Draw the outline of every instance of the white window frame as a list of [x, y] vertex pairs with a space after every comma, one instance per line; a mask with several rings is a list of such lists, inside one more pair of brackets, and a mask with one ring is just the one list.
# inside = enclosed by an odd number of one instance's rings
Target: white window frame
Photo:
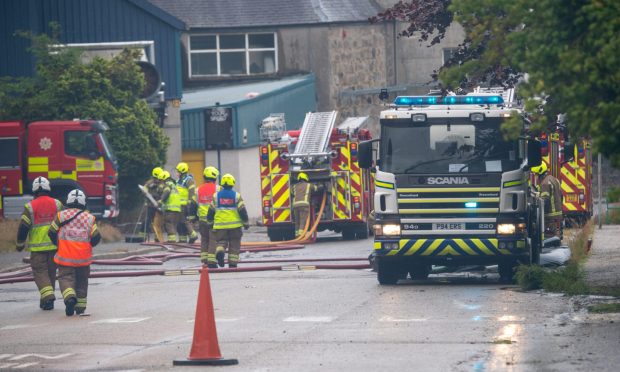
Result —
[[[218, 34], [208, 33], [190, 34], [188, 40], [188, 48], [189, 58], [187, 58], [188, 64], [188, 72], [189, 78], [206, 77], [235, 76], [245, 76], [267, 74], [263, 72], [259, 73], [250, 73], [250, 52], [274, 52], [274, 73], [279, 72], [278, 59], [278, 41], [276, 32], [254, 32], [252, 33], [234, 33]], [[244, 52], [245, 56], [245, 73], [241, 74], [222, 74], [221, 65], [221, 54], [229, 52]], [[216, 54], [217, 74], [194, 74], [192, 68], [192, 54]], [[258, 35], [260, 34], [266, 34], [273, 35], [274, 39], [274, 48], [249, 48], [249, 35]], [[220, 49], [220, 36], [231, 36], [233, 35], [244, 35], [245, 43], [245, 48], [229, 49]], [[203, 49], [193, 50], [191, 46], [191, 39], [195, 36], [215, 36], [216, 40], [216, 49]]]

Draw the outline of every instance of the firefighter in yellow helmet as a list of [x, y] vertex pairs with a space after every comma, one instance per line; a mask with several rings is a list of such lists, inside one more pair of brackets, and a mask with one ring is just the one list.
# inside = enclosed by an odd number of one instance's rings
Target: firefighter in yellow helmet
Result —
[[194, 178], [189, 172], [189, 165], [183, 161], [177, 164], [176, 169], [178, 176], [177, 184], [176, 186], [179, 193], [181, 204], [181, 217], [178, 228], [179, 236], [179, 241], [193, 243], [198, 239], [198, 235], [193, 227], [193, 222], [195, 221], [196, 199], [196, 186]]
[[233, 189], [235, 182], [235, 178], [230, 174], [225, 174], [221, 179], [222, 189], [215, 194], [207, 215], [207, 224], [213, 226], [215, 241], [216, 239], [216, 259], [219, 266], [223, 268], [224, 264], [225, 249], [228, 248], [228, 261], [229, 267], [233, 268], [237, 267], [243, 232], [242, 227], [247, 230], [249, 227], [249, 218], [241, 195]]
[[319, 192], [320, 188], [316, 185], [309, 183], [308, 175], [304, 172], [300, 172], [297, 176], [297, 182], [293, 187], [293, 210], [295, 226], [295, 235], [296, 237], [300, 236], [304, 229], [307, 220], [308, 220], [310, 212], [310, 199], [313, 193]]
[[[154, 206], [151, 202], [147, 201], [146, 203], [147, 207], [147, 227], [151, 227], [155, 236], [155, 240], [159, 242], [163, 242], [163, 215], [157, 206]], [[152, 171], [151, 177], [145, 182], [144, 186], [147, 191], [152, 197], [156, 201], [160, 199], [163, 188], [161, 187], [162, 183], [158, 177], [164, 170], [160, 167], [155, 167]]]
[[170, 174], [168, 171], [164, 171], [160, 174], [159, 178], [163, 183], [161, 198], [157, 201], [164, 213], [164, 225], [167, 235], [167, 242], [177, 242], [177, 226], [181, 217], [181, 204], [179, 194], [175, 182], [170, 178]]
[[562, 238], [562, 228], [561, 226], [563, 217], [562, 210], [562, 198], [561, 185], [559, 180], [548, 172], [547, 164], [543, 161], [538, 167], [532, 167], [531, 171], [539, 175], [540, 196], [543, 201], [545, 214], [544, 218], [545, 230], [545, 238], [556, 236]]
[[197, 190], [198, 212], [199, 224], [201, 239], [201, 262], [212, 268], [216, 268], [217, 264], [215, 252], [216, 247], [214, 234], [212, 227], [208, 225], [207, 220], [208, 211], [213, 199], [214, 195], [222, 189], [217, 183], [217, 179], [219, 175], [219, 171], [214, 166], [209, 166], [204, 169], [203, 174], [204, 182]]

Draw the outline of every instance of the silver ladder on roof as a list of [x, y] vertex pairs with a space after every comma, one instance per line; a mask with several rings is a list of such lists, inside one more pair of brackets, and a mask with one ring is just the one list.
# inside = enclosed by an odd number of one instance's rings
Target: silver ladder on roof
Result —
[[501, 95], [506, 105], [511, 105], [514, 101], [514, 96], [515, 90], [514, 88], [492, 87], [474, 87], [474, 93], [487, 93]]
[[325, 154], [328, 149], [329, 141], [336, 119], [337, 111], [332, 111], [330, 112], [321, 112], [307, 113], [301, 130], [300, 135], [293, 154], [296, 155], [312, 155]]

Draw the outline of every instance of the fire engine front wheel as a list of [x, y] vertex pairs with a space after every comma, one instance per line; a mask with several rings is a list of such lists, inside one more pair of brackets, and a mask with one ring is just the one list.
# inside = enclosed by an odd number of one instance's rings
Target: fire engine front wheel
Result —
[[392, 262], [383, 260], [379, 256], [377, 266], [377, 278], [381, 286], [382, 285], [396, 285], [399, 279], [405, 279], [407, 274], [407, 270], [398, 262]]
[[516, 263], [515, 261], [503, 261], [498, 264], [498, 271], [500, 278], [500, 283], [514, 283], [514, 278]]
[[409, 268], [409, 276], [410, 274], [412, 280], [423, 280], [427, 279], [430, 273], [431, 269], [431, 265], [425, 264], [415, 263], [417, 264], [411, 264]]

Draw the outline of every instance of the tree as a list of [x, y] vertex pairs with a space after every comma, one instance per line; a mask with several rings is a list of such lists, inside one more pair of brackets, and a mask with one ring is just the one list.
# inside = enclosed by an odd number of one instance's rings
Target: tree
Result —
[[[613, 0], [446, 0], [413, 0], [405, 3], [401, 2], [370, 20], [375, 21], [392, 19], [410, 22], [410, 26], [402, 36], [412, 36], [415, 29], [420, 30], [423, 40], [431, 39], [431, 44], [438, 43], [452, 18], [446, 15], [446, 11], [464, 27], [466, 34], [464, 42], [449, 62], [441, 68], [438, 77], [443, 86], [468, 88], [478, 85], [494, 85], [513, 86], [518, 83], [518, 94], [526, 101], [525, 110], [533, 120], [534, 128], [543, 128], [554, 122], [559, 113], [565, 113], [569, 129], [573, 135], [590, 136], [594, 141], [595, 148], [611, 158], [615, 166], [620, 166], [620, 44], [620, 3]], [[504, 131], [508, 134], [516, 135], [510, 125]]]
[[169, 140], [157, 124], [156, 115], [144, 100], [139, 98], [145, 83], [140, 69], [135, 62], [139, 57], [139, 51], [127, 49], [108, 61], [97, 57], [89, 63], [80, 63], [81, 50], [62, 47], [57, 40], [57, 33], [52, 36], [20, 33], [32, 41], [31, 51], [36, 59], [36, 74], [32, 77], [13, 78], [3, 77], [0, 82], [0, 120], [23, 120], [27, 122], [39, 120], [70, 120], [74, 118], [91, 118], [105, 121], [110, 127], [107, 137], [119, 163], [120, 204], [126, 209], [136, 205], [136, 185], [148, 177], [153, 166], [164, 164]]

